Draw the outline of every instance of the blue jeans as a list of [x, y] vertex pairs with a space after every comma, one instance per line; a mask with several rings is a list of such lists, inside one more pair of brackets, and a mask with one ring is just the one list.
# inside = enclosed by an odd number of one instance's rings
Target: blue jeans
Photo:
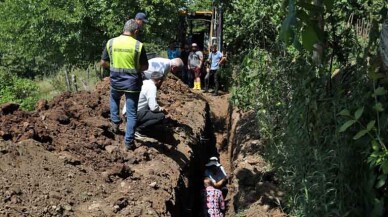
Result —
[[126, 102], [126, 114], [127, 120], [125, 138], [125, 144], [129, 144], [133, 142], [134, 138], [134, 134], [137, 120], [137, 108], [139, 97], [139, 93], [131, 93], [119, 91], [115, 90], [111, 88], [110, 93], [110, 109], [111, 121], [114, 123], [120, 123], [121, 121], [119, 114], [120, 100], [122, 95], [125, 94]]

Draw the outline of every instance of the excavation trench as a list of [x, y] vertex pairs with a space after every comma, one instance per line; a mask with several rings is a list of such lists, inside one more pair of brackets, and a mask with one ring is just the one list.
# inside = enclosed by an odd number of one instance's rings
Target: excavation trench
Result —
[[[191, 146], [192, 152], [189, 164], [186, 171], [183, 171], [180, 179], [177, 185], [175, 193], [176, 193], [176, 206], [170, 206], [169, 211], [172, 216], [200, 216], [200, 212], [202, 211], [202, 200], [201, 191], [203, 188], [203, 181], [205, 165], [211, 156], [218, 156], [216, 145], [216, 138], [215, 138], [213, 125], [210, 113], [210, 108], [208, 103], [206, 103], [205, 112], [205, 125], [203, 130], [200, 135], [196, 138], [197, 142]], [[187, 182], [183, 181], [187, 178]]]
[[[206, 101], [205, 112], [205, 126], [199, 137], [196, 144], [192, 146], [192, 156], [187, 170], [186, 177], [188, 180], [187, 187], [184, 181], [180, 181], [176, 189], [176, 197], [179, 202], [179, 212], [170, 212], [175, 216], [201, 216], [201, 212], [203, 211], [203, 199], [201, 193], [203, 189], [203, 182], [205, 166], [210, 157], [217, 156], [228, 168], [229, 166], [228, 148], [227, 147], [229, 134], [227, 131], [231, 129], [229, 121], [230, 113], [232, 111], [229, 106], [227, 100], [227, 96], [223, 96], [221, 105], [217, 103], [220, 101], [219, 98], [217, 102], [213, 102], [214, 98], [210, 98], [209, 96], [203, 95], [202, 99]], [[213, 105], [217, 104], [222, 107], [220, 108]], [[226, 169], [229, 173], [229, 168]]]
[[0, 166], [0, 170], [6, 179], [0, 179], [0, 195], [10, 199], [0, 201], [0, 215], [16, 215], [22, 213], [33, 216], [51, 215], [78, 216], [198, 216], [201, 211], [204, 166], [211, 156], [220, 156], [222, 165], [228, 170], [228, 157], [223, 153], [218, 153], [221, 144], [227, 143], [222, 139], [229, 127], [227, 125], [228, 108], [226, 96], [221, 96], [224, 104], [218, 103], [220, 98], [193, 92], [172, 75], [160, 89], [159, 102], [168, 109], [173, 121], [158, 129], [159, 134], [152, 141], [140, 143], [134, 152], [126, 152], [121, 150], [124, 134], [115, 135], [108, 132], [109, 124], [109, 103], [109, 80], [102, 81], [94, 92], [65, 93], [48, 102], [40, 102], [35, 112], [26, 112], [15, 109], [8, 113], [0, 114], [0, 141]]

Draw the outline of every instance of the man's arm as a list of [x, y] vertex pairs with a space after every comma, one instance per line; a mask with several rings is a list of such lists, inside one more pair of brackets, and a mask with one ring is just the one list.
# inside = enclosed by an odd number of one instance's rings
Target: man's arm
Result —
[[101, 66], [106, 69], [109, 69], [110, 67], [109, 61], [101, 60]]
[[149, 66], [147, 57], [146, 52], [144, 46], [143, 46], [141, 50], [140, 57], [140, 61], [139, 59], [140, 65], [140, 72], [145, 71], [148, 69], [148, 65]]
[[226, 207], [225, 206], [225, 202], [224, 198], [222, 194], [222, 192], [221, 192], [219, 197], [219, 201], [217, 202], [219, 202], [220, 210], [224, 213]]
[[221, 188], [226, 181], [228, 179], [224, 178], [219, 181], [215, 183], [214, 182], [214, 187], [219, 188], [217, 189]]
[[191, 53], [189, 53], [187, 62], [187, 66], [188, 70], [192, 69], [190, 68], [190, 64], [191, 60], [190, 61], [191, 57], [190, 59]]
[[106, 47], [105, 47], [101, 56], [101, 66], [104, 68], [109, 69], [110, 65], [109, 62], [110, 60], [109, 55], [107, 51]]
[[219, 169], [222, 174], [223, 174], [223, 178], [216, 183], [215, 182], [215, 187], [217, 188], [221, 188], [227, 181], [227, 175], [224, 168], [222, 167], [224, 166], [220, 166]]
[[155, 86], [151, 88], [146, 92], [146, 97], [148, 102], [148, 106], [152, 112], [158, 112], [160, 111], [160, 107], [157, 102], [156, 100], [156, 96], [157, 90], [156, 86]]
[[201, 51], [199, 56], [200, 60], [200, 63], [199, 68], [202, 68], [203, 62], [204, 57], [203, 59], [203, 54]]
[[219, 65], [221, 65], [225, 60], [226, 59], [222, 53], [221, 54], [221, 58], [218, 64]]

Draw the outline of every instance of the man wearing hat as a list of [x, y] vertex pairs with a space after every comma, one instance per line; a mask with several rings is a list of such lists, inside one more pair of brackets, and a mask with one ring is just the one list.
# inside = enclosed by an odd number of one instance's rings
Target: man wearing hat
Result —
[[140, 40], [140, 35], [143, 31], [143, 27], [142, 29], [144, 23], [148, 23], [147, 17], [146, 17], [145, 13], [141, 12], [138, 12], [135, 17], [135, 20], [137, 24], [138, 24], [140, 29], [136, 39], [139, 40]]
[[218, 162], [218, 158], [216, 157], [211, 157], [209, 161], [205, 166], [206, 166], [205, 173], [205, 177], [209, 177], [212, 182], [214, 187], [221, 190], [223, 194], [223, 196], [225, 199], [228, 192], [228, 190], [226, 185], [227, 183], [227, 176], [225, 171], [222, 165]]
[[165, 115], [166, 111], [163, 107], [159, 106], [156, 99], [157, 93], [157, 89], [161, 86], [163, 79], [163, 73], [156, 71], [151, 74], [151, 75], [149, 80], [144, 80], [141, 90], [138, 104], [137, 115], [137, 132], [135, 132], [135, 138], [141, 139], [145, 136], [141, 135], [151, 126], [157, 124], [161, 122], [165, 119]]
[[136, 14], [135, 19], [136, 23], [140, 26], [140, 28], [142, 27], [143, 23], [148, 23], [148, 21], [145, 14], [146, 13], [140, 12]]
[[195, 43], [193, 43], [192, 46], [192, 51], [189, 55], [188, 60], [188, 69], [194, 76], [194, 90], [200, 90], [201, 88], [201, 73], [203, 61], [203, 54], [202, 52], [198, 50], [198, 45]]

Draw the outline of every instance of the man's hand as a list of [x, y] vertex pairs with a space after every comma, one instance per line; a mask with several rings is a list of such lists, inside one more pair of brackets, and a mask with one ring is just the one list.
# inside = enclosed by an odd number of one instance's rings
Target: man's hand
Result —
[[214, 182], [214, 187], [219, 188], [221, 188], [226, 181], [226, 178], [222, 179], [219, 181], [215, 183]]
[[109, 61], [101, 60], [101, 66], [106, 69], [109, 69], [110, 65]]

